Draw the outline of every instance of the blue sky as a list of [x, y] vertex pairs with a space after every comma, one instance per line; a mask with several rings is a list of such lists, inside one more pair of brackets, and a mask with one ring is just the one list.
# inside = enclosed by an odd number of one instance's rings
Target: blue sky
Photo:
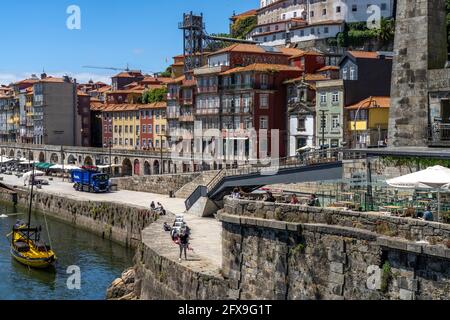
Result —
[[[104, 81], [115, 72], [81, 68], [86, 65], [122, 67], [129, 63], [130, 67], [148, 72], [160, 71], [170, 64], [173, 56], [182, 53], [182, 33], [177, 27], [182, 18], [182, 14], [191, 10], [195, 13], [203, 12], [205, 18], [206, 28], [209, 33], [227, 32], [229, 27], [229, 18], [235, 10], [237, 13], [257, 7], [258, 0], [90, 0], [23, 0], [19, 1], [1, 1], [0, 14], [1, 45], [0, 56], [0, 85], [21, 79], [33, 73], [40, 73], [44, 67], [48, 74], [60, 75], [66, 73], [82, 81], [91, 79]], [[81, 30], [70, 30], [65, 26], [69, 15], [65, 12], [70, 5], [78, 5], [81, 10]]]

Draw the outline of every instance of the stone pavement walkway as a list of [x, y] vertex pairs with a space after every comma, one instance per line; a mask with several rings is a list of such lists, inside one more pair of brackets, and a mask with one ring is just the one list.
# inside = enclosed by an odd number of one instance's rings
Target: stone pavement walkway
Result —
[[[82, 201], [88, 201], [109, 202], [125, 204], [149, 208], [151, 202], [159, 202], [170, 212], [174, 214], [185, 212], [184, 199], [172, 198], [165, 195], [122, 190], [115, 192], [103, 194], [97, 194], [75, 191], [71, 183], [65, 182], [55, 177], [54, 181], [50, 181], [50, 186], [43, 186], [43, 190], [36, 190], [39, 192], [43, 192]], [[221, 234], [222, 230], [220, 222], [213, 218], [202, 218], [191, 215], [185, 215], [186, 222], [191, 229], [191, 245], [194, 249], [198, 259], [206, 261], [219, 269], [222, 262], [222, 239]], [[23, 179], [15, 176], [1, 175], [4, 178], [3, 183], [11, 186], [24, 187]], [[162, 229], [163, 220], [156, 223], [158, 229]], [[173, 249], [175, 253], [179, 252], [177, 247], [173, 244]], [[169, 237], [166, 238], [167, 242], [172, 245]], [[170, 215], [167, 219], [174, 219]], [[170, 223], [174, 221], [167, 221]]]

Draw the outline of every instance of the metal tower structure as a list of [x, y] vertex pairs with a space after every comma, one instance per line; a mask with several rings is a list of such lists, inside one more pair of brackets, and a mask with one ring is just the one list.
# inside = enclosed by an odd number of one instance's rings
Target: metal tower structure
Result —
[[195, 15], [192, 12], [183, 14], [183, 21], [179, 23], [179, 29], [183, 31], [183, 40], [185, 72], [202, 66], [202, 57], [207, 46], [210, 50], [216, 48], [220, 42], [256, 44], [258, 43], [254, 41], [207, 35], [208, 34], [205, 29], [205, 25], [203, 21], [203, 14]]

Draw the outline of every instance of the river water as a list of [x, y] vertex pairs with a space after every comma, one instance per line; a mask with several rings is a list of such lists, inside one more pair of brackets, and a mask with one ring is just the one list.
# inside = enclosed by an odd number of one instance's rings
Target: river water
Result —
[[[5, 235], [10, 233], [13, 225], [17, 219], [26, 220], [28, 216], [15, 212], [14, 208], [0, 204], [0, 214], [8, 214], [9, 218], [0, 218], [0, 300], [103, 300], [106, 296], [106, 291], [113, 280], [120, 276], [123, 271], [132, 265], [133, 251], [85, 231], [77, 229], [69, 224], [58, 221], [47, 216], [47, 221], [52, 245], [58, 259], [55, 270], [34, 270], [20, 264], [10, 257], [9, 242]], [[69, 290], [67, 283], [73, 284], [73, 273], [68, 273], [69, 266], [76, 266], [80, 267], [81, 283], [80, 289]], [[43, 231], [41, 237], [47, 241], [44, 216], [36, 213], [32, 219], [32, 226], [43, 226]]]

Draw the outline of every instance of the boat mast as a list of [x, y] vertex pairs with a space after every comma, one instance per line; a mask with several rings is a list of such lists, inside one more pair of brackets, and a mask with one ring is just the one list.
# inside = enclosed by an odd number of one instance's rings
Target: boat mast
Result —
[[[28, 218], [28, 224], [27, 239], [29, 242], [30, 238], [31, 218], [32, 203], [33, 197], [34, 181], [35, 169], [35, 165], [33, 162], [33, 166], [31, 180], [31, 188], [29, 205]], [[30, 152], [29, 154], [29, 159], [30, 157]]]

